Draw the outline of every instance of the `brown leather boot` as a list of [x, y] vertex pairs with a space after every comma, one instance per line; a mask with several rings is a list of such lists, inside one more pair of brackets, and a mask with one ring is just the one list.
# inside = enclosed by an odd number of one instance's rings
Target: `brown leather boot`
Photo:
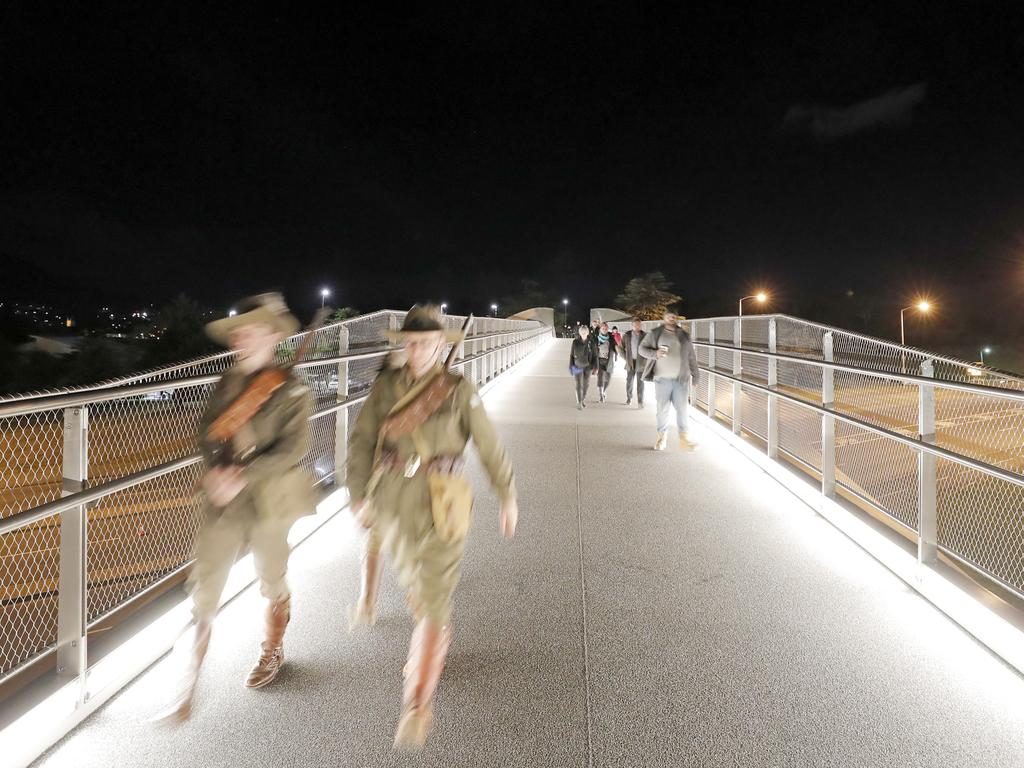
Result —
[[369, 545], [364, 554], [362, 566], [362, 576], [360, 596], [354, 605], [350, 605], [348, 610], [349, 630], [351, 632], [362, 626], [373, 626], [376, 621], [376, 610], [377, 596], [383, 568], [383, 557], [381, 551]]
[[193, 638], [192, 657], [185, 674], [180, 681], [171, 703], [151, 719], [151, 722], [171, 724], [184, 722], [189, 719], [193, 711], [195, 692], [197, 686], [200, 669], [205, 658], [209, 645], [212, 624], [208, 621], [201, 621], [192, 625]]
[[266, 621], [266, 639], [261, 645], [261, 654], [256, 664], [250, 672], [245, 682], [245, 686], [249, 688], [260, 688], [272, 682], [278, 674], [284, 662], [283, 647], [283, 637], [290, 618], [290, 598], [285, 598], [271, 603], [267, 610]]
[[409, 658], [405, 671], [405, 682], [401, 717], [396, 730], [394, 745], [396, 749], [418, 750], [423, 747], [433, 719], [432, 701], [442, 673], [450, 641], [450, 628], [446, 626], [440, 627], [427, 619], [422, 619], [414, 631], [410, 645]]

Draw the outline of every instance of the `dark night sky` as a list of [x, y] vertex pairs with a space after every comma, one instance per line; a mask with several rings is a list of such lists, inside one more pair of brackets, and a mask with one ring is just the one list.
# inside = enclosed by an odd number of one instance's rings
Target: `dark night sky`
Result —
[[312, 303], [322, 281], [340, 289], [340, 302], [368, 309], [433, 297], [479, 311], [528, 276], [581, 307], [608, 302], [634, 273], [662, 268], [694, 309], [730, 314], [737, 293], [762, 281], [779, 296], [778, 309], [806, 308], [809, 295], [873, 295], [896, 302], [918, 287], [935, 292], [952, 317], [971, 306], [1016, 316], [1024, 285], [1024, 18], [1019, 3], [857, 3], [769, 4], [739, 12], [685, 5], [667, 14], [619, 3], [570, 12], [545, 2], [443, 9], [443, 4], [316, 16], [277, 4], [276, 11], [238, 13], [214, 7], [191, 15], [174, 4], [123, 4], [125, 9], [82, 16], [11, 2], [0, 12], [3, 120], [0, 126], [0, 250], [91, 285], [102, 284], [156, 303], [181, 289], [216, 306], [265, 287], [281, 287], [297, 304]]

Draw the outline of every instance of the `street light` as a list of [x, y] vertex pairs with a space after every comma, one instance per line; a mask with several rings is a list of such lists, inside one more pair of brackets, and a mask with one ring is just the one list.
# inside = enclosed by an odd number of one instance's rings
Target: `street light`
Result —
[[495, 302], [491, 304], [491, 309], [495, 318], [497, 317], [498, 306]]
[[986, 346], [979, 351], [981, 352], [980, 361], [982, 365], [985, 365], [985, 354], [990, 354], [992, 350], [991, 348]]
[[567, 308], [569, 301], [566, 297], [562, 301], [564, 309], [564, 321], [563, 325], [567, 327], [568, 326], [567, 317]]
[[237, 311], [234, 309], [230, 309], [228, 313], [228, 317], [233, 317], [237, 315]]
[[446, 314], [447, 307], [447, 303], [441, 303], [440, 307], [441, 309], [442, 314]]
[[930, 302], [923, 300], [915, 304], [902, 309], [900, 313], [901, 335], [901, 345], [905, 345], [905, 327], [904, 314], [907, 310], [916, 309], [923, 314], [927, 314], [931, 308]]
[[743, 302], [750, 299], [756, 299], [758, 303], [764, 304], [768, 298], [767, 294], [763, 292], [759, 292], [753, 295], [744, 297], [739, 300], [739, 316], [743, 317]]
[[322, 288], [320, 292], [321, 296], [321, 308], [325, 307], [325, 302], [326, 298], [330, 295], [330, 290], [327, 288]]
[[902, 309], [900, 313], [901, 347], [904, 347], [901, 353], [902, 365], [902, 373], [906, 374], [906, 361], [905, 338], [905, 322], [904, 317], [906, 310], [915, 309], [923, 314], [927, 314], [931, 308], [930, 302], [926, 300], [921, 300], [915, 304]]

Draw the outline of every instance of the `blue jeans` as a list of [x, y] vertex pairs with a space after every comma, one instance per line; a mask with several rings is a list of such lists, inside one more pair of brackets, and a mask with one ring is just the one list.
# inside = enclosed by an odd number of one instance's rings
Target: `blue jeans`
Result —
[[655, 379], [657, 426], [658, 434], [663, 434], [668, 431], [669, 409], [670, 404], [675, 407], [677, 428], [681, 436], [688, 433], [688, 422], [687, 413], [690, 382], [688, 378], [684, 383], [674, 379]]

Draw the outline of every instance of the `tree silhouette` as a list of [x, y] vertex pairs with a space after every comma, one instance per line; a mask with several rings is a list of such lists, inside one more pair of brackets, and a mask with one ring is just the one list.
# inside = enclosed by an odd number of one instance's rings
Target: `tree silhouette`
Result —
[[181, 293], [156, 313], [156, 324], [158, 339], [150, 348], [150, 352], [147, 363], [150, 367], [179, 362], [215, 351], [215, 347], [205, 334], [206, 317], [198, 303]]
[[351, 307], [343, 307], [335, 310], [328, 319], [326, 324], [331, 324], [359, 316], [362, 313], [358, 309]]
[[672, 284], [661, 272], [652, 272], [630, 279], [623, 292], [616, 298], [615, 303], [631, 314], [644, 320], [660, 320], [671, 306], [683, 301], [681, 297], [671, 292]]

